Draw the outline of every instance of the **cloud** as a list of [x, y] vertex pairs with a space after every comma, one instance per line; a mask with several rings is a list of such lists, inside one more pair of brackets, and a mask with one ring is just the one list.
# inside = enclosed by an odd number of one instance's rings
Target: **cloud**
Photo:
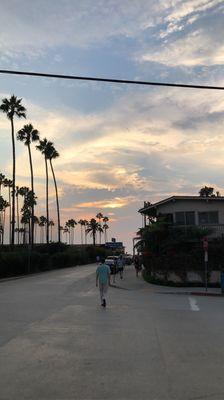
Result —
[[136, 201], [136, 199], [132, 197], [120, 198], [116, 198], [115, 196], [115, 198], [108, 200], [103, 200], [92, 202], [87, 202], [81, 203], [76, 205], [76, 207], [81, 208], [87, 208], [106, 209], [113, 209], [125, 207], [125, 206], [130, 204], [131, 203]]
[[64, 0], [60, 2], [55, 2], [52, 8], [52, 0], [39, 0], [38, 3], [23, 0], [18, 4], [17, 0], [6, 3], [1, 7], [0, 26], [4, 26], [4, 31], [1, 32], [0, 49], [6, 57], [14, 56], [23, 53], [32, 57], [38, 57], [46, 50], [52, 47], [58, 47], [62, 45], [67, 45], [70, 47], [84, 47], [103, 43], [111, 38], [119, 36], [130, 37], [135, 35], [146, 26], [153, 25], [153, 18], [151, 15], [151, 11], [154, 1], [136, 0], [125, 0], [121, 2], [116, 0], [109, 0], [106, 2], [99, 0], [93, 2], [90, 0], [85, 0], [81, 2], [70, 0]]
[[223, 29], [223, 3], [219, 0], [207, 1], [209, 0], [193, 0], [188, 2], [176, 1], [173, 6], [164, 10], [164, 23], [160, 30], [154, 35], [157, 35], [157, 42], [148, 49], [138, 58], [140, 62], [156, 62], [171, 67], [187, 67], [192, 68], [198, 66], [205, 65], [210, 66], [223, 64], [224, 60], [223, 53], [224, 48]]

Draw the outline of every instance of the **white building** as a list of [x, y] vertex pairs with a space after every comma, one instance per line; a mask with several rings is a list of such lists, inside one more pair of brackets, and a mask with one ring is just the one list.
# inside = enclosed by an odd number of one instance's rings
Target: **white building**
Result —
[[207, 228], [212, 230], [211, 237], [222, 237], [224, 234], [224, 197], [214, 197], [186, 196], [173, 196], [153, 204], [144, 202], [144, 207], [139, 210], [143, 218], [143, 226], [148, 225], [148, 217], [166, 216], [171, 225], [184, 227], [191, 226], [197, 226], [205, 229]]

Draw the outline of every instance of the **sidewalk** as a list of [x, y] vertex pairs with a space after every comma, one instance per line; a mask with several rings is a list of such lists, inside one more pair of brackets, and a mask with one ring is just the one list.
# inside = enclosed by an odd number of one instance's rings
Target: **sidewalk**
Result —
[[[217, 296], [224, 297], [224, 294], [221, 293], [221, 288], [208, 288], [207, 293], [204, 287], [173, 287], [169, 286], [159, 285], [148, 283], [144, 280], [140, 274], [138, 278], [135, 276], [134, 267], [133, 265], [125, 267], [124, 276], [124, 280], [120, 279], [119, 275], [117, 273], [115, 280], [115, 286], [122, 289], [127, 290], [151, 290], [155, 292], [167, 294], [173, 294], [203, 296]], [[113, 285], [113, 277], [111, 281]]]

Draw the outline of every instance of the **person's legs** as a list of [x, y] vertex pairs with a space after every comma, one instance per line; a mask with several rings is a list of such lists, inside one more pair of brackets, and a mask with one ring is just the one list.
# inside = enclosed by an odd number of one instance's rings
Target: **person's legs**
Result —
[[102, 303], [105, 308], [106, 305], [106, 297], [108, 289], [108, 284], [102, 284]]
[[99, 287], [100, 295], [101, 305], [103, 305], [103, 284], [101, 283], [99, 283]]

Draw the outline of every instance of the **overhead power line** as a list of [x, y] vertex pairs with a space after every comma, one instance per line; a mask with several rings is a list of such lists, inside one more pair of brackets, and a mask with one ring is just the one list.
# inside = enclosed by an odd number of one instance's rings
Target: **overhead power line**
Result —
[[59, 74], [54, 74], [35, 72], [22, 71], [8, 70], [0, 70], [0, 74], [22, 75], [26, 76], [41, 77], [52, 78], [72, 80], [79, 80], [90, 81], [110, 83], [127, 84], [141, 85], [150, 86], [158, 86], [175, 87], [186, 88], [201, 89], [220, 90], [224, 90], [224, 87], [220, 86], [201, 85], [187, 84], [178, 83], [158, 82], [134, 80], [118, 79], [104, 78], [84, 76], [67, 75]]

